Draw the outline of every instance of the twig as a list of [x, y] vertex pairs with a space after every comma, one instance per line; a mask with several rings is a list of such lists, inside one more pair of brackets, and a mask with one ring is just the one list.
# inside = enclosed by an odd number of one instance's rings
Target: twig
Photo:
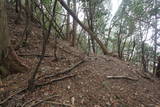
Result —
[[[23, 56], [34, 57], [41, 57], [41, 55], [35, 54], [27, 54], [29, 55], [25, 54], [18, 54], [18, 56], [25, 57]], [[54, 57], [49, 55], [48, 55], [44, 55], [44, 57]]]
[[123, 76], [107, 76], [107, 79], [123, 79], [135, 81], [137, 81], [139, 80], [131, 77]]
[[[70, 72], [74, 69], [86, 61], [84, 60], [82, 60], [80, 61], [71, 67], [66, 69], [61, 72], [59, 72], [55, 74], [47, 76], [46, 76], [40, 79], [48, 79], [49, 78], [58, 76], [69, 73]], [[40, 78], [40, 77], [39, 76], [39, 78]]]
[[62, 103], [49, 101], [44, 101], [44, 103], [55, 105], [63, 106], [64, 107], [64, 106], [67, 107], [72, 107], [72, 105]]
[[[30, 105], [30, 107], [34, 107], [44, 102], [45, 101], [49, 100], [55, 97], [58, 97], [54, 95], [52, 96], [50, 96], [41, 100], [35, 100], [38, 101], [38, 102], [32, 105]], [[23, 107], [24, 107], [24, 106], [23, 105]]]
[[[145, 74], [144, 73], [142, 74], [137, 71], [136, 72], [138, 75], [139, 73], [139, 76], [143, 78], [152, 82], [154, 82], [154, 80]], [[144, 75], [143, 76], [143, 74], [144, 74]]]
[[12, 98], [14, 96], [18, 94], [22, 93], [22, 92], [27, 90], [27, 88], [24, 88], [20, 90], [11, 95], [2, 101], [1, 100], [0, 105], [4, 104], [6, 102]]
[[41, 87], [46, 85], [51, 84], [55, 82], [61, 81], [65, 79], [71, 78], [77, 76], [75, 75], [76, 74], [72, 75], [61, 77], [57, 79], [52, 79], [51, 81], [42, 83], [36, 85], [36, 87]]
[[81, 58], [81, 56], [79, 55], [77, 55], [71, 52], [66, 50], [62, 47], [59, 46], [57, 47], [66, 53], [74, 56], [77, 57]]

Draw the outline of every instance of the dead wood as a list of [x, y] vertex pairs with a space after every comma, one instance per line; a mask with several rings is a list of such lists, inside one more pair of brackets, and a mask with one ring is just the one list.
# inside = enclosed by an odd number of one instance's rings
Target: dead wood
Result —
[[70, 73], [71, 71], [86, 61], [84, 60], [82, 60], [80, 61], [71, 67], [64, 70], [55, 74], [46, 76], [41, 78], [39, 77], [41, 79], [48, 79], [49, 78], [58, 76]]
[[23, 92], [27, 90], [27, 86], [26, 88], [23, 88], [9, 96], [7, 98], [0, 102], [0, 106], [1, 105], [5, 103], [9, 100], [13, 98], [14, 96]]
[[55, 79], [52, 79], [51, 81], [37, 84], [36, 87], [40, 87], [54, 83], [60, 81], [70, 78], [77, 76], [74, 74], [73, 75], [65, 76]]
[[124, 79], [133, 81], [137, 81], [139, 80], [131, 77], [123, 76], [107, 76], [107, 79]]
[[154, 80], [146, 74], [144, 72], [143, 74], [137, 71], [135, 72], [141, 77], [152, 82], [154, 82]]
[[58, 97], [58, 95], [51, 95], [51, 96], [44, 98], [40, 100], [32, 99], [24, 103], [21, 107], [24, 107], [30, 103], [34, 101], [35, 101], [37, 102], [33, 104], [28, 107], [33, 107], [38, 105], [44, 102], [45, 101], [49, 100], [55, 97]]
[[[18, 54], [18, 56], [25, 57], [41, 57], [41, 55], [37, 54]], [[54, 56], [48, 55], [44, 55], [44, 57], [52, 57]]]
[[[54, 83], [60, 81], [70, 78], [77, 76], [74, 74], [72, 75], [66, 76], [55, 79], [52, 79], [51, 81], [38, 84], [35, 84], [36, 89], [37, 88], [40, 87]], [[8, 97], [2, 101], [1, 100], [0, 105], [4, 104], [5, 103], [9, 100], [13, 98], [15, 96], [29, 89], [27, 88], [29, 87], [26, 87], [16, 92]]]
[[72, 51], [69, 51], [62, 47], [58, 46], [58, 48], [66, 53], [74, 56], [77, 57], [81, 58], [81, 56], [79, 55], [75, 55], [77, 54], [70, 52]]
[[74, 107], [72, 105], [68, 104], [61, 103], [57, 102], [49, 101], [44, 101], [43, 103], [51, 104], [52, 105], [56, 105], [54, 106], [58, 105], [57, 106], [70, 107]]

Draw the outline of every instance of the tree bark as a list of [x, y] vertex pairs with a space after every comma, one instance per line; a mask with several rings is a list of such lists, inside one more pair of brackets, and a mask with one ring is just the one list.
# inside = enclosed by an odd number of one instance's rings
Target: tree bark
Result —
[[29, 0], [25, 0], [25, 5], [26, 19], [26, 24], [25, 22], [26, 26], [23, 33], [23, 38], [22, 43], [26, 43], [28, 38], [29, 33], [30, 35], [31, 29], [31, 1]]
[[[73, 19], [73, 28], [72, 41], [72, 46], [74, 47], [76, 43], [76, 42], [77, 34], [76, 36], [77, 32], [77, 23], [75, 19]], [[77, 14], [77, 10], [76, 7], [77, 9], [76, 1], [77, 0], [73, 0], [73, 10], [75, 15]]]
[[[157, 11], [156, 9], [155, 16], [155, 23], [154, 27], [155, 29], [154, 42], [154, 56], [153, 69], [153, 74], [155, 77], [156, 73], [156, 63], [157, 57], [156, 59], [157, 55], [157, 36], [158, 32], [157, 25], [158, 21], [156, 20], [158, 19], [157, 15]], [[157, 0], [154, 0], [154, 8], [157, 8]]]
[[83, 24], [81, 22], [71, 9], [69, 8], [68, 7], [64, 1], [62, 0], [58, 0], [60, 3], [68, 12], [73, 18], [74, 19], [75, 19], [80, 26], [85, 30], [86, 30], [89, 35], [95, 40], [102, 50], [103, 54], [106, 55], [108, 54], [108, 52], [105, 46], [99, 39], [99, 37], [98, 39], [95, 33], [94, 33], [90, 30], [88, 29], [90, 28], [88, 28]]
[[[93, 19], [94, 12], [92, 11], [96, 9], [92, 7], [96, 7], [92, 5], [95, 5], [91, 2], [93, 1], [89, 1], [89, 10], [88, 23], [89, 27], [92, 32], [94, 32], [94, 28]], [[91, 36], [92, 47], [93, 53], [96, 53], [95, 44], [95, 42], [93, 38]]]
[[10, 73], [20, 72], [27, 71], [28, 69], [28, 67], [22, 63], [22, 62], [18, 57], [15, 52], [11, 47], [10, 42], [10, 37], [8, 33], [8, 29], [7, 14], [6, 5], [5, 0], [0, 0], [0, 24], [1, 22], [0, 27], [0, 75], [2, 75], [2, 77], [6, 76]]
[[18, 25], [21, 20], [21, 13], [22, 11], [21, 0], [16, 0], [16, 9], [17, 17], [15, 21], [16, 25], [17, 23]]
[[[69, 40], [70, 40], [70, 34], [69, 36], [70, 28], [70, 15], [71, 14], [67, 13], [67, 19], [66, 32], [66, 39]], [[70, 9], [70, 0], [67, 0], [67, 4]]]

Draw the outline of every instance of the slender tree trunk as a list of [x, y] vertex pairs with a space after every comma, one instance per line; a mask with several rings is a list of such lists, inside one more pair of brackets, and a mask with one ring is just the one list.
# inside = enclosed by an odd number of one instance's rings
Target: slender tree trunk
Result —
[[[66, 32], [66, 39], [69, 40], [70, 40], [70, 32], [69, 34], [70, 30], [70, 15], [68, 11], [67, 14], [67, 19]], [[70, 9], [70, 0], [67, 0], [67, 4]]]
[[[153, 69], [153, 74], [155, 77], [156, 73], [156, 63], [157, 57], [156, 59], [157, 55], [157, 36], [158, 32], [157, 25], [157, 18], [158, 20], [157, 15], [157, 11], [159, 10], [156, 10], [155, 15], [155, 29], [154, 42], [154, 56]], [[155, 2], [154, 7], [155, 8], [157, 8], [157, 0], [154, 0], [154, 4]]]
[[131, 53], [127, 53], [130, 54], [132, 54], [128, 57], [128, 61], [131, 61], [133, 56], [136, 44], [135, 38], [134, 37], [132, 48]]
[[141, 56], [142, 54], [141, 58], [143, 69], [144, 73], [145, 72], [149, 71], [147, 69], [147, 65], [145, 57], [145, 52], [144, 48], [145, 44], [144, 41], [142, 41], [141, 48], [142, 53]]
[[[77, 31], [77, 23], [75, 19], [73, 19], [73, 28], [72, 41], [72, 46], [74, 47], [76, 43], [77, 33], [76, 35]], [[77, 9], [76, 1], [77, 0], [73, 0], [73, 11], [76, 15], [77, 14], [77, 10], [76, 7]]]
[[23, 38], [23, 42], [26, 42], [28, 38], [29, 33], [30, 35], [31, 27], [31, 1], [29, 0], [25, 0], [25, 7], [26, 11], [25, 9], [26, 15], [26, 25], [25, 29], [23, 33], [23, 36], [26, 38]]
[[47, 42], [49, 38], [51, 32], [52, 24], [53, 19], [54, 21], [55, 15], [55, 11], [57, 4], [57, 0], [55, 0], [52, 12], [53, 12], [51, 16], [53, 17], [49, 20], [49, 25], [47, 33], [46, 30], [45, 15], [44, 10], [41, 8], [43, 8], [43, 4], [42, 0], [40, 0], [40, 2], [41, 6], [39, 7], [43, 10], [41, 10], [42, 14], [42, 19], [43, 33], [42, 31], [43, 37], [42, 52], [42, 54], [38, 63], [35, 69], [35, 70], [31, 76], [31, 77], [28, 82], [28, 86], [29, 90], [34, 90], [36, 85], [35, 83], [35, 79], [38, 72], [38, 70], [41, 64], [43, 59], [44, 59], [44, 54], [45, 56]]
[[16, 24], [19, 24], [21, 20], [21, 10], [22, 12], [21, 0], [16, 0], [16, 9], [17, 17], [15, 21]]
[[120, 59], [122, 58], [121, 53], [121, 41], [122, 43], [121, 38], [121, 24], [120, 27], [119, 31], [117, 35], [117, 46], [118, 50], [117, 48], [118, 56]]
[[[92, 2], [93, 1], [89, 1], [89, 12], [88, 21], [89, 27], [92, 32], [94, 32], [93, 18], [93, 11], [96, 10], [91, 7], [93, 7]], [[96, 53], [95, 44], [95, 42], [93, 38], [91, 36], [92, 47], [93, 53]]]

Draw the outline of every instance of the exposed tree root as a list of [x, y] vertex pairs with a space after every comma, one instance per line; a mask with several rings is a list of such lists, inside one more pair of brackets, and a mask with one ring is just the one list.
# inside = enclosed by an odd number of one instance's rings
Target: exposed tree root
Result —
[[151, 81], [149, 82], [154, 82], [154, 80], [146, 74], [145, 73], [141, 74], [140, 72], [136, 71], [137, 74], [141, 77], [145, 79]]
[[22, 88], [24, 89], [21, 89], [13, 94], [7, 97], [7, 98], [0, 102], [0, 106], [1, 105], [5, 103], [9, 100], [13, 98], [14, 96], [19, 94], [27, 90], [27, 88]]
[[8, 50], [8, 54], [6, 58], [4, 60], [3, 65], [9, 72], [14, 73], [20, 73], [27, 72], [29, 69], [29, 67], [25, 64], [23, 62], [17, 55], [15, 51], [10, 47]]
[[74, 107], [71, 105], [62, 103], [50, 101], [46, 101], [42, 102], [45, 103], [57, 106], [68, 107]]
[[82, 56], [78, 55], [77, 55], [74, 53], [67, 50], [62, 47], [58, 46], [58, 48], [68, 54], [72, 55], [76, 57], [82, 58]]
[[131, 77], [123, 76], [107, 76], [107, 79], [124, 79], [133, 81], [137, 81], [139, 80]]
[[[41, 57], [41, 55], [37, 54], [18, 54], [18, 56], [25, 57]], [[48, 55], [44, 55], [44, 57], [53, 57], [55, 56]]]
[[[48, 82], [40, 83], [38, 85], [38, 82], [35, 86], [36, 88], [40, 87], [54, 83], [60, 81], [70, 78], [77, 76], [75, 75], [68, 75], [70, 76], [59, 77], [61, 78], [54, 79]], [[22, 93], [23, 92], [28, 90], [28, 87], [26, 87], [22, 89], [7, 97], [7, 98], [0, 102], [0, 105], [4, 104], [9, 100], [13, 98], [15, 96]]]
[[[71, 67], [64, 70], [55, 74], [50, 75], [43, 77], [42, 76], [38, 78], [40, 79], [46, 79], [58, 76], [70, 73], [71, 71], [86, 61], [84, 60], [82, 60], [80, 61]], [[43, 78], [41, 78], [41, 77], [42, 77]]]
[[28, 107], [34, 107], [42, 103], [55, 97], [59, 97], [56, 95], [51, 95], [51, 96], [44, 98], [40, 100], [38, 100], [32, 99], [24, 103], [21, 107], [24, 107], [30, 103], [34, 101], [35, 101], [37, 102], [33, 104]]
[[74, 73], [73, 75], [65, 76], [55, 79], [50, 80], [52, 81], [42, 83], [35, 85], [38, 87], [40, 87], [51, 84], [55, 82], [61, 81], [65, 79], [71, 78], [76, 76]]

